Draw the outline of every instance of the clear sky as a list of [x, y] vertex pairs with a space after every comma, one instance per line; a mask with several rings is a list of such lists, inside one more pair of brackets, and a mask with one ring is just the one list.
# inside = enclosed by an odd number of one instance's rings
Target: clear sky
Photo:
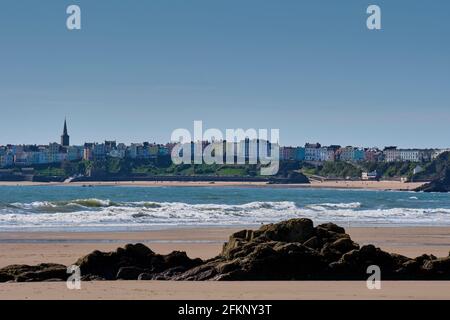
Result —
[[[58, 142], [66, 115], [72, 144], [113, 139], [126, 143], [147, 141], [166, 142], [175, 128], [193, 128], [193, 120], [203, 120], [205, 128], [279, 128], [281, 145], [297, 145], [318, 141], [325, 144], [372, 146], [398, 145], [402, 147], [450, 147], [450, 0], [345, 1], [255, 0], [137, 0], [133, 1], [113, 0], [78, 1], [54, 0], [1, 0], [0, 8], [0, 144]], [[369, 31], [366, 27], [366, 7], [377, 3], [382, 9], [382, 31]], [[82, 31], [68, 31], [66, 27], [66, 6], [78, 4], [82, 11]]]

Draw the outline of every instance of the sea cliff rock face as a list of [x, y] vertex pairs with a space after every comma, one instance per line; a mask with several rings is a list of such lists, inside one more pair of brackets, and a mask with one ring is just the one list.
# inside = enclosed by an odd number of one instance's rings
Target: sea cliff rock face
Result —
[[[83, 280], [271, 280], [364, 280], [368, 278], [367, 268], [372, 265], [380, 266], [382, 279], [413, 280], [450, 280], [450, 256], [441, 258], [425, 254], [413, 259], [401, 255], [388, 253], [372, 245], [360, 246], [351, 239], [344, 229], [332, 223], [322, 224], [315, 227], [310, 219], [292, 219], [280, 223], [264, 225], [257, 230], [243, 230], [232, 234], [217, 257], [204, 261], [200, 259], [190, 259], [185, 252], [175, 251], [167, 255], [156, 254], [143, 244], [130, 244], [113, 252], [106, 252], [95, 251], [79, 259], [76, 263], [80, 268]], [[67, 278], [66, 267], [54, 264], [43, 264], [36, 266], [10, 266], [0, 269], [0, 282], [11, 281], [28, 281], [63, 280]]]
[[433, 192], [450, 192], [450, 169], [445, 170], [445, 174], [441, 177], [426, 184], [416, 189], [416, 191]]

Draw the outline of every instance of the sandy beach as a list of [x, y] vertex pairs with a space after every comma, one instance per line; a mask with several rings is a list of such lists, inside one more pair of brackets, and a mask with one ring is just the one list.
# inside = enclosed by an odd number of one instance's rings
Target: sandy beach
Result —
[[392, 190], [412, 190], [424, 184], [423, 182], [412, 182], [406, 183], [399, 181], [355, 181], [340, 180], [336, 181], [313, 181], [309, 184], [269, 184], [265, 182], [192, 182], [168, 181], [100, 181], [61, 183], [53, 182], [48, 183], [24, 181], [13, 182], [7, 181], [0, 181], [0, 186], [88, 186], [92, 187], [99, 186], [112, 186], [135, 187], [215, 187], [259, 187], [282, 188], [325, 188], [348, 189]]
[[[414, 281], [396, 282], [384, 281], [381, 290], [367, 290], [365, 282], [355, 281], [307, 282], [303, 281], [239, 282], [211, 282], [117, 281], [115, 282], [84, 282], [81, 290], [68, 290], [64, 283], [12, 283], [0, 284], [0, 299], [381, 299], [450, 299], [450, 282], [424, 282]], [[54, 262], [68, 265], [95, 249], [109, 251], [130, 242], [143, 242], [157, 253], [167, 253], [173, 250], [184, 250], [192, 257], [211, 258], [219, 253], [223, 243], [232, 232], [242, 228], [199, 228], [195, 229], [176, 229], [155, 231], [80, 233], [6, 232], [0, 233], [0, 267], [12, 264], [34, 264], [42, 262]], [[363, 228], [348, 228], [347, 231], [355, 241], [361, 244], [372, 243], [389, 252], [394, 252], [413, 257], [425, 253], [431, 253], [438, 256], [448, 256], [450, 248], [450, 228], [430, 227], [405, 228], [383, 227], [367, 227]]]
[[438, 281], [421, 282], [417, 281], [384, 281], [380, 290], [368, 290], [365, 282], [357, 281], [279, 281], [229, 282], [143, 281], [104, 281], [100, 282], [83, 282], [80, 290], [68, 290], [64, 282], [30, 283], [9, 283], [0, 285], [0, 299], [14, 299], [39, 300], [46, 299], [59, 300], [63, 299], [76, 300], [98, 300], [103, 299], [126, 300], [146, 300], [150, 299], [167, 300], [292, 300], [339, 300], [343, 299], [360, 300], [383, 299], [383, 300], [398, 299], [443, 300], [450, 299], [450, 282]]

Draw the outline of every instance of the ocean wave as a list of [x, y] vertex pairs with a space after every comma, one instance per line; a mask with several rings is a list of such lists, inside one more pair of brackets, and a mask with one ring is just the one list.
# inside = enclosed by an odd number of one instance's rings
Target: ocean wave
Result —
[[[91, 202], [81, 201], [72, 201], [63, 205], [49, 202], [22, 204], [20, 210], [0, 213], [0, 226], [66, 226], [70, 227], [83, 226], [135, 225], [182, 224], [222, 224], [261, 223], [296, 217], [298, 209], [294, 202], [253, 202], [240, 205], [218, 204], [190, 204], [178, 202], [126, 202], [113, 204], [105, 202], [95, 204]], [[76, 210], [66, 211], [60, 210], [74, 203], [83, 207]], [[34, 212], [24, 211], [23, 209], [35, 208]], [[41, 210], [36, 211], [36, 208], [46, 208], [46, 213]], [[56, 207], [61, 211], [55, 211]]]
[[113, 202], [109, 200], [91, 199], [80, 199], [78, 200], [50, 202], [46, 201], [19, 204], [15, 203], [0, 210], [0, 229], [17, 228], [57, 228], [62, 227], [73, 228], [96, 227], [124, 227], [128, 228], [167, 225], [178, 226], [193, 225], [250, 225], [275, 222], [296, 217], [307, 217], [319, 222], [327, 222], [346, 223], [367, 224], [376, 223], [385, 224], [394, 223], [410, 225], [424, 223], [429, 225], [450, 224], [450, 209], [444, 208], [423, 209], [419, 208], [394, 208], [362, 209], [361, 202], [337, 203], [323, 203], [298, 207], [294, 201], [259, 201], [242, 204], [191, 204], [180, 202]]
[[312, 210], [324, 211], [332, 209], [342, 209], [340, 208], [347, 209], [354, 209], [362, 207], [360, 202], [351, 202], [349, 203], [325, 203], [308, 205], [307, 208], [314, 209]]
[[65, 203], [63, 202], [59, 204], [66, 205], [78, 205], [83, 207], [94, 208], [107, 207], [114, 206], [118, 205], [118, 204], [110, 200], [104, 200], [92, 198], [90, 199], [79, 199], [71, 201]]
[[93, 198], [87, 199], [78, 199], [67, 201], [36, 201], [29, 203], [17, 203], [7, 204], [6, 207], [22, 209], [29, 210], [45, 210], [49, 208], [79, 207], [90, 208], [97, 208], [113, 206], [118, 205], [118, 203], [113, 202], [109, 200], [105, 200]]

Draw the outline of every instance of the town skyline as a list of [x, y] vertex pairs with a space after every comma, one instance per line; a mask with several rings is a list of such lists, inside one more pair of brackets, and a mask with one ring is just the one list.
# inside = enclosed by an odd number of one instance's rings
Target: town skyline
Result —
[[[68, 117], [64, 117], [62, 133], [58, 139], [51, 139], [47, 142], [33, 143], [4, 143], [0, 140], [0, 146], [16, 145], [21, 146], [43, 146], [59, 142], [60, 146], [81, 146], [87, 143], [102, 143], [108, 141], [113, 141], [126, 144], [132, 144], [147, 143], [163, 145], [169, 143], [173, 143], [169, 138], [163, 141], [159, 141], [149, 138], [141, 141], [137, 140], [124, 140], [116, 137], [102, 138], [97, 140], [93, 139], [87, 140], [83, 142], [71, 143], [73, 135], [68, 136]], [[439, 147], [425, 147], [396, 145], [394, 144], [376, 145], [372, 146], [368, 145], [357, 145], [346, 143], [341, 143], [337, 142], [331, 143], [323, 143], [319, 141], [312, 140], [295, 144], [283, 144], [282, 139], [280, 139], [280, 146], [289, 147], [296, 147], [311, 144], [317, 144], [331, 146], [353, 146], [361, 148], [381, 148], [379, 149], [395, 147], [406, 149], [450, 149], [450, 145]], [[206, 142], [211, 142], [211, 140], [198, 140], [199, 143], [201, 141]], [[80, 141], [79, 139], [75, 141]], [[197, 142], [193, 140], [192, 142]]]
[[[90, 161], [103, 160], [108, 158], [152, 159], [164, 158], [173, 160], [172, 150], [177, 144], [171, 140], [165, 143], [158, 143], [145, 141], [126, 144], [116, 140], [104, 140], [104, 142], [87, 141], [80, 145], [70, 144], [70, 137], [66, 118], [65, 117], [60, 142], [51, 142], [47, 145], [0, 145], [0, 167], [23, 166], [62, 163], [66, 161], [78, 161], [85, 160]], [[325, 145], [317, 143], [305, 143], [304, 147], [300, 145], [288, 146], [281, 144], [276, 149], [279, 155], [274, 159], [284, 161], [300, 161], [323, 162], [334, 161], [359, 162], [428, 162], [436, 158], [442, 153], [450, 150], [450, 148], [441, 149], [433, 148], [400, 148], [391, 145], [383, 148], [333, 144]], [[178, 149], [178, 157], [187, 148], [189, 152], [188, 158], [194, 160], [194, 153], [199, 151], [193, 146], [200, 145], [202, 152], [208, 144], [217, 143], [221, 149], [219, 159], [225, 158], [225, 155], [229, 150], [240, 159], [257, 162], [262, 159], [259, 150], [261, 140], [244, 138], [244, 140], [229, 142], [225, 140], [214, 141], [200, 140], [183, 143], [181, 149]], [[265, 144], [268, 156], [273, 151], [269, 144]]]

